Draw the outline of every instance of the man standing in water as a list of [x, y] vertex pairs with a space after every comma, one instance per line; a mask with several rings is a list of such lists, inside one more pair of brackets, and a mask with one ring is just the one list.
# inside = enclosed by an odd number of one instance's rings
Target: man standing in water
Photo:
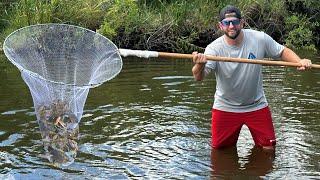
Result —
[[196, 80], [200, 81], [211, 72], [215, 72], [216, 82], [216, 89], [212, 111], [212, 125], [211, 129], [212, 137], [212, 147], [217, 149], [236, 145], [242, 125], [245, 124], [249, 129], [256, 145], [265, 149], [269, 149], [274, 150], [276, 142], [273, 124], [271, 115], [263, 89], [262, 80], [262, 66], [254, 64], [225, 62], [207, 61], [205, 54], [209, 55], [231, 57], [237, 58], [260, 59], [267, 57], [276, 58], [280, 58], [285, 61], [301, 63], [297, 70], [303, 70], [311, 68], [311, 61], [307, 59], [300, 59], [299, 56], [290, 49], [278, 43], [265, 33], [249, 29], [243, 29], [244, 23], [239, 9], [233, 6], [228, 5], [220, 11], [220, 17], [219, 28], [225, 33], [207, 46], [204, 54], [194, 52], [193, 62], [195, 63], [192, 69], [193, 76]]

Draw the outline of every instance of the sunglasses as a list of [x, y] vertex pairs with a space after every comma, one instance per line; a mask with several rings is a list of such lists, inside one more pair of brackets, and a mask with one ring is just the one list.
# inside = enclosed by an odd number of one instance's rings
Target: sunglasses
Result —
[[231, 22], [233, 26], [234, 25], [235, 26], [240, 24], [240, 19], [235, 19], [233, 20], [225, 20], [221, 21], [221, 24], [224, 26], [229, 26]]

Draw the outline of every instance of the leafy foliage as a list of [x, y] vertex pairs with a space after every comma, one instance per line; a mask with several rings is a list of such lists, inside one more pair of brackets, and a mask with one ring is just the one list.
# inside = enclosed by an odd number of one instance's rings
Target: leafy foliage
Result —
[[296, 49], [304, 49], [314, 51], [316, 51], [315, 44], [314, 45], [315, 36], [313, 35], [313, 31], [312, 31], [318, 23], [313, 23], [309, 21], [308, 20], [306, 16], [300, 15], [294, 15], [287, 17], [285, 21], [286, 25], [286, 30], [288, 31], [286, 41], [286, 45]]
[[78, 25], [83, 26], [90, 29], [95, 29], [99, 27], [103, 20], [104, 16], [104, 11], [103, 7], [106, 2], [103, 0], [75, 0], [71, 1], [67, 0], [52, 0], [48, 1], [28, 0], [20, 0], [12, 3], [7, 9], [7, 13], [3, 16], [2, 20], [6, 22], [5, 26], [5, 30], [6, 31], [2, 32], [1, 39], [2, 39], [11, 32], [19, 28], [30, 25], [34, 24], [49, 23], [66, 23]]
[[100, 29], [99, 28], [99, 32], [106, 36], [111, 38], [115, 36], [117, 34], [116, 32], [120, 27], [124, 28], [127, 32], [130, 28], [131, 31], [136, 25], [138, 25], [140, 18], [138, 6], [134, 0], [114, 0], [113, 3], [110, 8], [108, 8], [104, 18], [105, 19]]
[[185, 51], [204, 47], [209, 43], [220, 35], [217, 26], [219, 10], [228, 4], [233, 4], [237, 6], [241, 9], [246, 21], [246, 27], [257, 29], [265, 32], [269, 34], [279, 42], [291, 47], [298, 49], [305, 49], [316, 51], [316, 47], [320, 46], [320, 1], [316, 0], [276, 0], [272, 1], [268, 0], [228, 0], [151, 0], [42, 0], [1, 0], [0, 8], [4, 10], [0, 12], [0, 39], [3, 40], [10, 32], [24, 26], [42, 23], [67, 23], [82, 26], [90, 29], [95, 30], [111, 39], [120, 47], [158, 50]]

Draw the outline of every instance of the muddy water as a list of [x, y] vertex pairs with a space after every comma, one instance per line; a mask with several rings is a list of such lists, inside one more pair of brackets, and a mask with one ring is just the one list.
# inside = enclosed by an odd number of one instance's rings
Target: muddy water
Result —
[[[277, 148], [274, 155], [267, 154], [254, 147], [249, 130], [245, 127], [242, 128], [237, 147], [218, 152], [212, 152], [210, 145], [210, 109], [214, 92], [215, 79], [208, 79], [203, 82], [195, 82], [191, 75], [192, 63], [188, 60], [174, 60], [154, 59], [150, 60], [134, 59], [124, 59], [123, 71], [114, 79], [96, 88], [90, 90], [80, 127], [80, 135], [79, 150], [75, 162], [68, 167], [54, 167], [42, 156], [43, 150], [39, 129], [34, 112], [32, 99], [29, 90], [22, 80], [18, 71], [14, 66], [8, 63], [2, 63], [0, 74], [0, 178], [17, 179], [25, 178], [40, 179], [51, 178], [80, 179], [104, 178], [113, 179], [165, 179], [169, 178], [178, 179], [192, 178], [197, 179], [207, 179], [211, 177], [222, 178], [234, 177], [239, 178], [260, 178], [275, 179], [279, 178], [296, 179], [311, 179], [320, 177], [320, 113], [319, 109], [320, 99], [320, 70], [314, 70], [306, 72], [299, 72], [292, 68], [270, 67], [264, 67], [264, 82], [265, 92], [273, 115], [277, 141]], [[0, 61], [6, 61], [2, 55]], [[320, 59], [314, 59], [319, 63]]]

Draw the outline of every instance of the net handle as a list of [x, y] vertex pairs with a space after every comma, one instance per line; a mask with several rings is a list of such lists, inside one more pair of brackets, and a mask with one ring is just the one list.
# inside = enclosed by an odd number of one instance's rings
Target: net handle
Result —
[[[236, 58], [228, 57], [214, 56], [210, 55], [206, 55], [207, 60], [213, 61], [230, 62], [246, 63], [253, 64], [257, 64], [269, 66], [280, 66], [295, 67], [299, 67], [302, 65], [299, 63], [290, 62], [282, 61], [264, 60], [254, 59]], [[147, 58], [158, 57], [165, 58], [184, 59], [192, 59], [194, 55], [190, 54], [175, 53], [163, 52], [152, 51], [142, 50], [120, 49], [119, 49], [120, 55], [124, 57], [131, 56], [133, 56], [143, 58]], [[320, 69], [320, 65], [318, 64], [312, 64], [311, 67], [313, 68]]]

